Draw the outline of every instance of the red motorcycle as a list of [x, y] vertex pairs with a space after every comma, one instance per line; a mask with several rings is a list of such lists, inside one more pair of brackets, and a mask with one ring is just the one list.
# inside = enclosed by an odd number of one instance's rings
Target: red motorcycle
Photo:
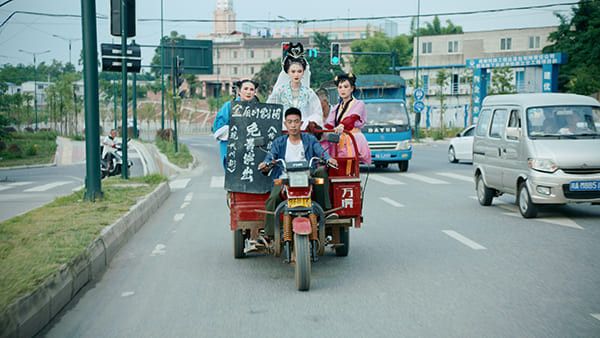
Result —
[[[284, 201], [272, 213], [275, 217], [274, 239], [270, 247], [262, 251], [279, 256], [283, 254], [285, 263], [295, 263], [296, 288], [301, 291], [309, 290], [311, 281], [311, 263], [318, 261], [318, 256], [324, 255], [326, 246], [333, 248], [337, 256], [347, 256], [349, 252], [349, 227], [360, 227], [362, 220], [362, 189], [360, 180], [358, 151], [352, 134], [348, 133], [353, 142], [355, 150], [353, 157], [339, 157], [332, 155], [338, 162], [338, 168], [328, 167], [329, 195], [334, 208], [326, 211], [313, 199], [314, 186], [325, 184], [324, 178], [314, 176], [314, 163], [325, 164], [322, 159], [313, 158], [309, 161], [287, 162], [278, 159], [276, 164], [281, 166], [284, 174], [279, 178], [274, 180], [274, 184], [283, 186]], [[234, 258], [242, 258], [246, 256], [244, 249], [250, 240], [257, 238], [260, 230], [264, 227], [264, 214], [272, 212], [264, 210], [265, 202], [270, 193], [256, 194], [229, 192], [228, 203], [230, 210], [231, 229], [234, 233]], [[338, 218], [328, 220], [327, 215], [334, 212], [338, 214]], [[326, 135], [336, 135], [329, 131], [325, 131]], [[335, 137], [327, 137], [331, 141], [335, 141]]]

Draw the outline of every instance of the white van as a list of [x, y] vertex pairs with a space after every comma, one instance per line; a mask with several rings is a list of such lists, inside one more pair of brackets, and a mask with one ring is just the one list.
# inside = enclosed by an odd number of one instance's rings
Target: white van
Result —
[[484, 99], [475, 132], [473, 147], [474, 176], [478, 200], [481, 205], [490, 206], [493, 198], [504, 193], [516, 195], [518, 207], [523, 217], [528, 218], [537, 216], [537, 204], [557, 204], [590, 202], [600, 205], [600, 103], [595, 99], [585, 96], [569, 94], [545, 93], [543, 94], [522, 94], [489, 96]]

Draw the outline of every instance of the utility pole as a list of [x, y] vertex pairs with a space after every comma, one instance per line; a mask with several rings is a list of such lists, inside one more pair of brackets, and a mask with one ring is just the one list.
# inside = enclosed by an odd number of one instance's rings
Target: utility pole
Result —
[[128, 26], [127, 17], [128, 6], [125, 0], [120, 0], [121, 8], [121, 49], [122, 63], [121, 61], [122, 84], [122, 100], [121, 104], [122, 110], [122, 131], [121, 135], [122, 141], [122, 159], [123, 163], [121, 168], [122, 179], [128, 179], [128, 150], [127, 143], [128, 139], [127, 126], [128, 125], [127, 118], [127, 38], [128, 34], [127, 30]]
[[34, 100], [35, 122], [35, 129], [37, 132], [38, 128], [38, 108], [37, 97], [38, 99], [37, 90], [37, 67], [36, 56], [50, 52], [50, 50], [48, 50], [41, 52], [32, 52], [21, 49], [18, 50], [21, 52], [26, 53], [32, 55], [33, 55], [34, 73]]
[[[419, 88], [419, 54], [420, 46], [419, 39], [420, 33], [419, 29], [420, 25], [420, 0], [417, 0], [418, 2], [417, 16], [416, 39], [416, 72], [415, 85], [414, 89]], [[415, 116], [415, 136], [418, 141], [419, 138], [419, 128], [421, 117], [421, 113], [416, 111]]]
[[57, 38], [68, 42], [69, 54], [69, 63], [73, 64], [72, 63], [72, 41], [78, 41], [82, 39], [76, 39], [64, 37], [56, 34], [52, 34], [52, 36]]
[[98, 96], [97, 44], [96, 21], [96, 10], [95, 1], [81, 0], [82, 16], [83, 58], [85, 114], [86, 146], [86, 158], [85, 199], [89, 201], [93, 201], [102, 197], [100, 173], [100, 153], [98, 143], [100, 138], [99, 131], [99, 123], [100, 121]]
[[164, 130], [165, 126], [165, 99], [164, 97], [165, 93], [164, 70], [164, 61], [165, 57], [164, 52], [164, 43], [163, 20], [163, 10], [164, 6], [163, 4], [163, 0], [161, 0], [161, 37], [160, 41], [161, 55], [161, 130]]

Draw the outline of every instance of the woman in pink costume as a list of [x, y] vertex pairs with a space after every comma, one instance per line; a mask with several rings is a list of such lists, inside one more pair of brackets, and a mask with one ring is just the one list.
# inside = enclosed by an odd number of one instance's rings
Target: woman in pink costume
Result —
[[351, 132], [356, 140], [360, 162], [366, 164], [371, 164], [371, 153], [366, 139], [360, 129], [365, 125], [367, 116], [364, 102], [353, 97], [353, 93], [355, 90], [356, 77], [351, 73], [336, 76], [334, 82], [337, 87], [340, 100], [338, 104], [332, 109], [325, 123], [325, 129], [334, 129], [337, 133], [342, 135], [338, 144], [330, 146], [329, 154], [335, 154], [335, 147], [337, 147], [337, 156], [342, 157], [351, 157], [355, 156], [354, 149], [351, 139], [348, 135], [342, 133], [342, 131]]

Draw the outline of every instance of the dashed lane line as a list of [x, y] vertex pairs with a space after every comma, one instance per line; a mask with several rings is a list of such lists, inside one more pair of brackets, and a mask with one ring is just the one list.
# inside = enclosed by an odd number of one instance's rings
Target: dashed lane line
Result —
[[591, 314], [591, 316], [598, 320], [600, 320], [600, 313], [595, 313]]
[[57, 182], [49, 183], [47, 184], [31, 188], [24, 190], [24, 192], [43, 192], [57, 187], [71, 183], [73, 182], [71, 181], [59, 181]]
[[370, 175], [369, 178], [370, 179], [377, 181], [384, 184], [391, 185], [400, 185], [405, 184], [404, 182], [389, 178], [382, 175]]
[[223, 176], [212, 176], [210, 186], [212, 188], [222, 188], [224, 187], [224, 183], [225, 177]]
[[404, 205], [393, 200], [387, 197], [380, 197], [381, 200], [395, 207], [402, 208], [400, 207], [404, 207]]
[[169, 185], [172, 190], [178, 189], [182, 189], [186, 188], [191, 179], [187, 178], [188, 179], [177, 179], [169, 182]]
[[179, 214], [175, 214], [173, 219], [174, 219], [175, 222], [178, 222], [182, 220], [185, 216], [185, 214], [181, 213], [177, 213]]
[[438, 175], [450, 178], [464, 181], [469, 182], [474, 182], [474, 181], [473, 177], [470, 176], [457, 174], [453, 173], [435, 173]]
[[430, 184], [449, 184], [449, 182], [421, 175], [412, 173], [404, 173], [400, 176], [420, 181]]
[[189, 192], [185, 197], [184, 202], [191, 202], [193, 198], [194, 193], [193, 192]]
[[450, 237], [458, 241], [474, 250], [485, 250], [487, 249], [483, 246], [464, 236], [455, 231], [451, 230], [444, 230], [441, 232], [443, 232]]
[[188, 202], [184, 202], [180, 207], [180, 209], [184, 209], [190, 205], [190, 203]]

